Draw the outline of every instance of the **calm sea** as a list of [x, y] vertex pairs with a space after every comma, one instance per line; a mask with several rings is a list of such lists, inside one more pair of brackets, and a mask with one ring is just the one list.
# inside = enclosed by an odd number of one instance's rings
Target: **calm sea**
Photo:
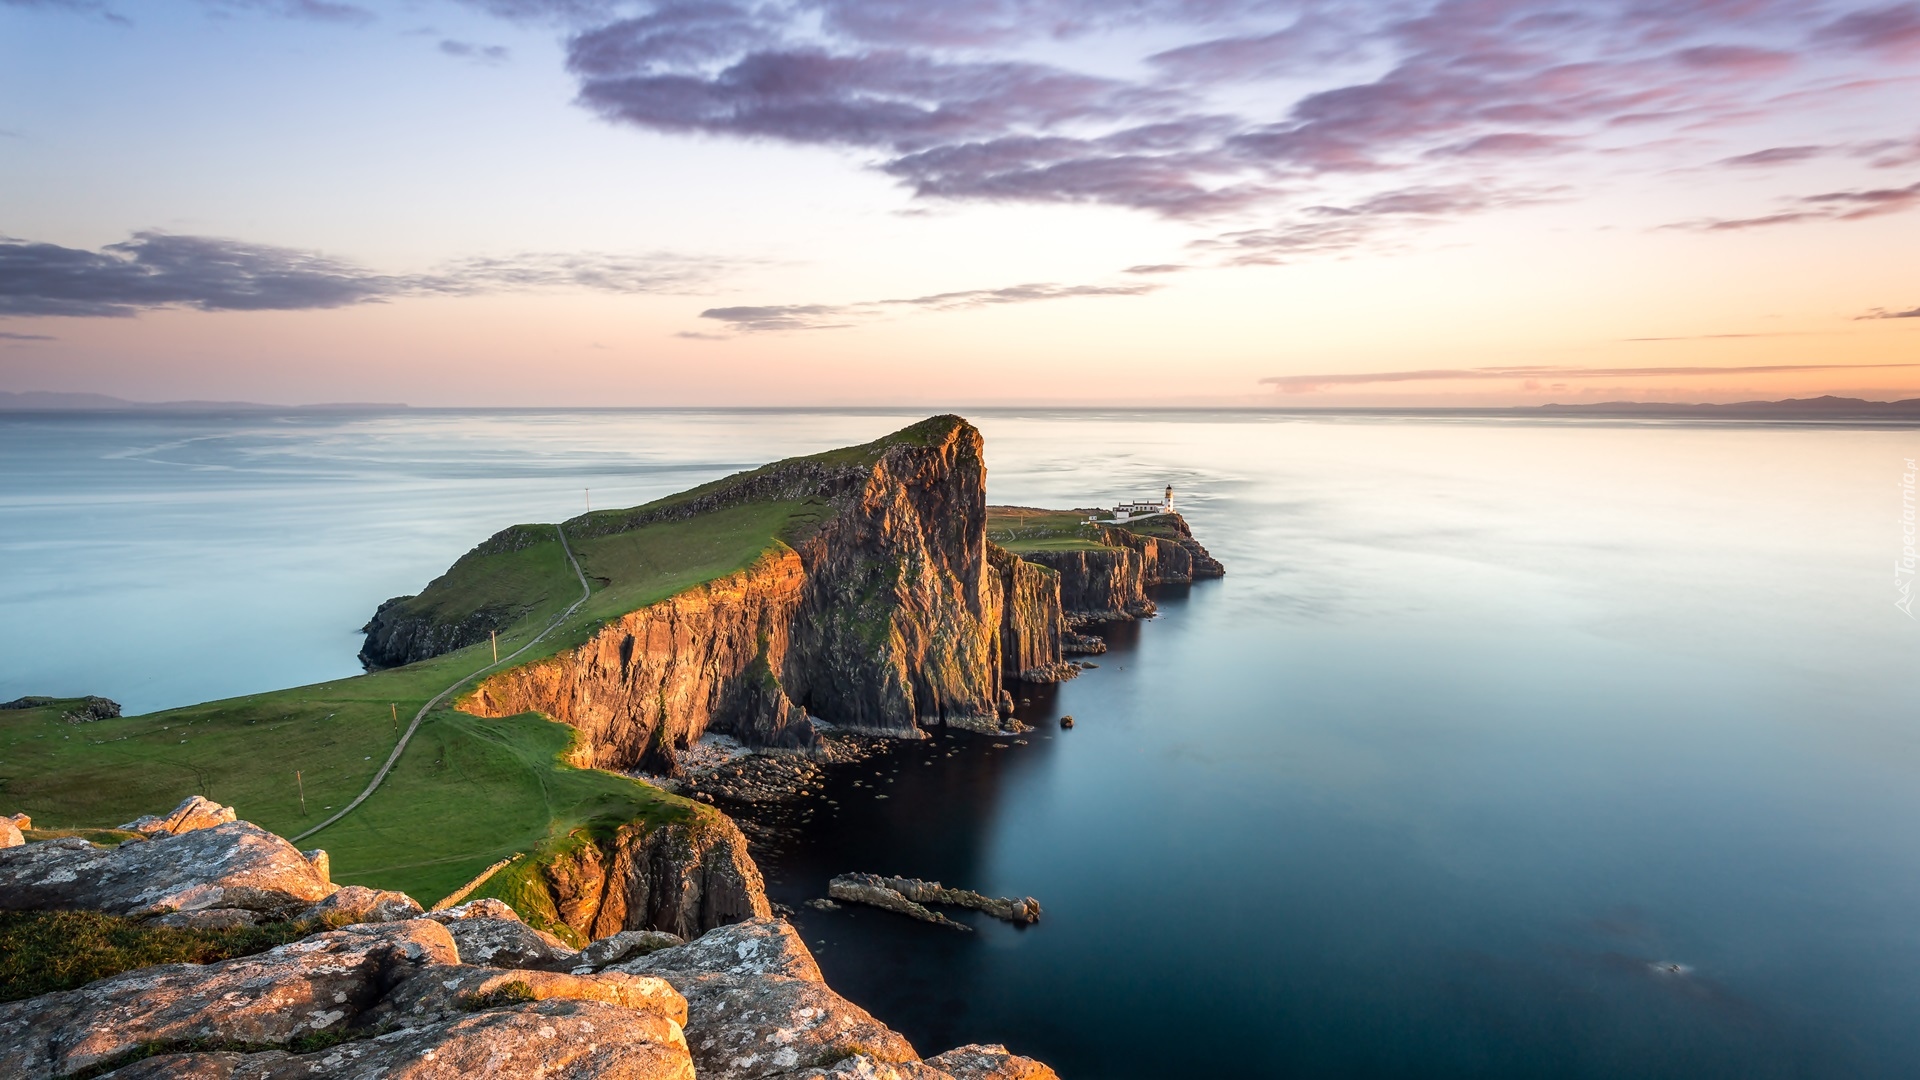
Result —
[[[987, 436], [992, 500], [1069, 507], [1151, 495], [1168, 483], [1229, 577], [1163, 593], [1160, 618], [1115, 629], [1099, 670], [1029, 695], [1027, 742], [946, 736], [835, 773], [812, 827], [762, 855], [776, 899], [790, 904], [834, 985], [931, 1052], [968, 1041], [1001, 1042], [1054, 1063], [1069, 1080], [1185, 1075], [1335, 1077], [1908, 1077], [1920, 1075], [1920, 624], [1896, 606], [1903, 478], [1920, 433], [1846, 428], [1035, 411], [971, 414]], [[495, 528], [642, 501], [773, 458], [866, 440], [919, 417], [914, 412], [419, 412], [382, 415], [0, 417], [0, 695], [104, 693], [139, 711], [351, 674], [358, 628], [380, 600], [418, 587]], [[968, 935], [869, 911], [819, 912], [801, 905], [848, 869], [910, 875], [1043, 901], [1045, 921], [1023, 930], [983, 921]]]

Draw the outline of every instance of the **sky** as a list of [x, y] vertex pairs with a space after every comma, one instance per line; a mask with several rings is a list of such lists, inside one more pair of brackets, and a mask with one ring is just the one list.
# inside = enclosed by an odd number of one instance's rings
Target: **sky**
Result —
[[604, 0], [0, 0], [0, 391], [91, 391], [139, 400], [374, 401], [446, 406], [931, 405], [1511, 405], [1610, 400], [1726, 401], [1803, 396], [1920, 397], [1920, 4], [1763, 0], [775, 0], [729, 3]]

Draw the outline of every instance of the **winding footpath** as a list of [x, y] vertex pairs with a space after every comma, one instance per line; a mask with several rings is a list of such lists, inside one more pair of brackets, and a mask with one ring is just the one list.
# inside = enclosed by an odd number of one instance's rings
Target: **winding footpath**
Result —
[[402, 755], [418, 727], [427, 714], [438, 706], [453, 692], [489, 671], [509, 664], [541, 641], [574, 614], [590, 598], [590, 590], [583, 573], [568, 544], [561, 526], [555, 525], [564, 552], [582, 587], [582, 596], [530, 641], [504, 659], [494, 662], [463, 677], [443, 690], [420, 708], [388, 758], [365, 789], [342, 809], [319, 824], [291, 838], [296, 843], [318, 833], [336, 823], [360, 805], [377, 790]]

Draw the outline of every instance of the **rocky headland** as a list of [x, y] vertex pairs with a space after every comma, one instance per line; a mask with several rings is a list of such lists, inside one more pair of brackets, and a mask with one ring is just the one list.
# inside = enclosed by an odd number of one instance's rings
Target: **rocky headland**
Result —
[[[915, 737], [929, 723], [997, 731], [1013, 705], [1008, 683], [1060, 681], [1079, 672], [1064, 656], [1099, 651], [1097, 640], [1068, 626], [1151, 613], [1150, 587], [1224, 573], [1177, 515], [1161, 515], [1150, 533], [1106, 526], [1078, 550], [1017, 552], [989, 541], [984, 446], [979, 431], [957, 416], [935, 417], [865, 446], [779, 462], [644, 507], [584, 515], [560, 526], [574, 546], [663, 523], [684, 522], [751, 503], [817, 505], [802, 527], [783, 532], [749, 567], [611, 618], [580, 646], [488, 676], [458, 706], [483, 717], [540, 712], [577, 728], [576, 764], [673, 775], [673, 756], [713, 730], [755, 747], [806, 750], [818, 745], [821, 719], [840, 732]], [[514, 612], [508, 603], [483, 603], [436, 622], [436, 595], [461, 587], [458, 564], [419, 596], [390, 599], [368, 623], [365, 657], [375, 664], [412, 662], [481, 640]], [[537, 529], [517, 525], [482, 543], [462, 564], [536, 542]]]

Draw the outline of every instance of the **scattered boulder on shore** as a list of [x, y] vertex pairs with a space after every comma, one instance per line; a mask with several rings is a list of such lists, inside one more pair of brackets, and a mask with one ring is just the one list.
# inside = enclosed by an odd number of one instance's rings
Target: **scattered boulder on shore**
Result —
[[119, 826], [123, 830], [140, 833], [147, 836], [177, 835], [222, 824], [237, 821], [237, 813], [233, 808], [219, 804], [198, 795], [187, 798], [167, 815], [148, 815]]
[[6, 818], [0, 818], [0, 849], [7, 849], [23, 846], [25, 842], [21, 829], [14, 819]]
[[971, 890], [948, 888], [937, 882], [858, 873], [838, 875], [829, 883], [829, 894], [835, 898], [870, 904], [940, 924], [965, 927], [921, 905], [940, 904], [970, 908], [1014, 924], [1032, 924], [1039, 920], [1041, 910], [1038, 901], [1031, 897], [1014, 899], [989, 897]]

